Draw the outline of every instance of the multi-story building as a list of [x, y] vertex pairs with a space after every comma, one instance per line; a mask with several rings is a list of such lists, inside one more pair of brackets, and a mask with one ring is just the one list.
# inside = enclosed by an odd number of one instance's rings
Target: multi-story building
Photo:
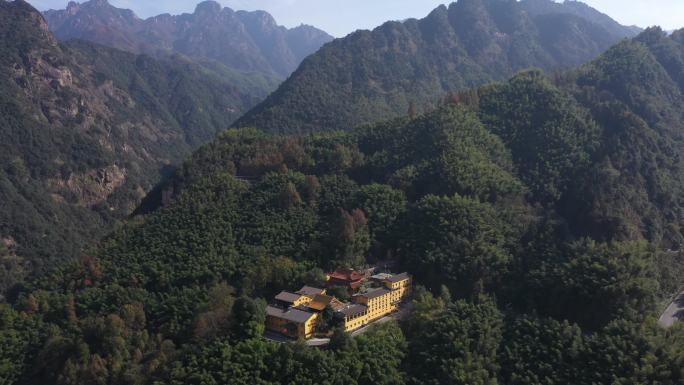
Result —
[[394, 304], [400, 303], [410, 293], [411, 281], [409, 275], [406, 273], [400, 273], [402, 274], [393, 275], [382, 281], [385, 287], [391, 291], [391, 295], [390, 302]]
[[304, 287], [295, 293], [282, 292], [276, 296], [273, 305], [268, 306], [267, 311], [266, 328], [271, 331], [277, 332], [293, 338], [310, 338], [316, 330], [317, 324], [321, 318], [321, 314], [326, 308], [330, 307], [343, 324], [346, 331], [352, 331], [364, 326], [397, 310], [399, 303], [405, 299], [410, 294], [411, 280], [406, 272], [398, 275], [382, 274], [373, 276], [370, 281], [375, 287], [353, 296], [351, 303], [343, 303], [331, 296], [325, 294], [325, 290], [308, 286]]
[[310, 338], [315, 331], [320, 314], [329, 306], [334, 310], [340, 309], [345, 305], [332, 296], [325, 295], [325, 290], [309, 286], [306, 286], [294, 293], [283, 291], [276, 296], [272, 304], [267, 307], [266, 329], [272, 331], [294, 338]]
[[353, 298], [354, 304], [350, 304], [345, 309], [341, 311], [344, 316], [344, 322], [345, 330], [352, 331], [366, 325], [395, 311], [399, 305], [410, 293], [411, 282], [410, 277], [407, 273], [402, 273], [396, 275], [386, 274], [382, 274], [371, 277], [371, 281], [381, 286], [378, 288], [371, 289], [363, 293], [356, 294]]
[[266, 319], [266, 329], [272, 331], [294, 338], [310, 338], [314, 332], [316, 327], [316, 322], [319, 316], [317, 312], [311, 312], [295, 308], [284, 309], [274, 306], [269, 305], [266, 309], [267, 316]]

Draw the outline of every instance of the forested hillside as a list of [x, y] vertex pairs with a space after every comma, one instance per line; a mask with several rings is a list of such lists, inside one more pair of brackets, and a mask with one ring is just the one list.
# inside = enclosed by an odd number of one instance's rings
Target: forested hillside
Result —
[[[684, 327], [660, 329], [655, 321], [661, 299], [668, 298], [684, 281], [684, 264], [678, 251], [682, 242], [682, 153], [684, 31], [668, 37], [660, 29], [650, 29], [576, 70], [548, 77], [538, 70], [521, 72], [507, 81], [454, 94], [446, 104], [431, 112], [348, 130], [304, 136], [276, 135], [253, 129], [228, 130], [195, 153], [157, 193], [171, 198], [168, 204], [121, 227], [79, 262], [60, 266], [45, 279], [28, 281], [0, 308], [1, 376], [19, 384], [155, 384], [681, 384], [684, 380]], [[359, 266], [379, 260], [392, 261], [415, 277], [414, 313], [402, 322], [385, 324], [356, 339], [338, 331], [327, 348], [317, 349], [298, 344], [279, 344], [263, 341], [264, 300], [281, 290], [320, 281], [323, 270], [340, 266]]]
[[60, 45], [51, 34], [41, 14], [22, 0], [0, 3], [0, 181], [0, 238], [4, 252], [0, 252], [0, 293], [21, 279], [23, 274], [49, 264], [54, 260], [79, 255], [84, 247], [109, 230], [114, 220], [128, 215], [164, 172], [164, 168], [183, 159], [199, 146], [213, 138], [217, 130], [225, 128], [244, 111], [263, 98], [274, 83], [261, 75], [244, 75], [220, 66], [208, 69], [177, 58], [157, 60], [83, 42], [76, 42]]
[[91, 0], [80, 4], [72, 2], [63, 10], [51, 10], [44, 13], [52, 31], [60, 40], [82, 39], [131, 52], [162, 56], [178, 52], [197, 61], [216, 61], [234, 70], [255, 72], [280, 79], [285, 78], [292, 73], [303, 59], [334, 38], [313, 26], [303, 25], [289, 29], [278, 25], [271, 15], [264, 11], [246, 12], [223, 8], [217, 1], [204, 1], [198, 4], [194, 13], [178, 15], [163, 14], [143, 20], [139, 18], [130, 10], [113, 7], [107, 0]]
[[360, 124], [375, 122], [404, 115], [409, 111], [424, 111], [434, 108], [447, 94], [495, 80], [504, 80], [519, 70], [534, 67], [549, 71], [571, 68], [591, 60], [615, 43], [637, 33], [633, 28], [625, 27], [586, 5], [570, 1], [558, 5], [550, 0], [460, 0], [448, 6], [440, 6], [422, 20], [411, 19], [403, 22], [389, 22], [371, 31], [358, 31], [342, 39], [335, 40], [304, 61], [295, 73], [275, 92], [236, 123], [236, 127], [253, 126], [271, 131], [287, 133], [306, 133], [324, 130], [349, 129]]

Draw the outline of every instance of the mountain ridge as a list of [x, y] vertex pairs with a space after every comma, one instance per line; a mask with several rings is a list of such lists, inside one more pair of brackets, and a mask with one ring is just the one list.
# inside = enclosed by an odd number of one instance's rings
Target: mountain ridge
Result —
[[83, 39], [136, 53], [160, 54], [177, 52], [197, 60], [215, 60], [240, 71], [256, 71], [286, 78], [304, 58], [315, 51], [322, 45], [332, 40], [332, 36], [312, 26], [303, 25], [289, 29], [279, 25], [271, 15], [264, 11], [235, 11], [211, 0], [198, 3], [194, 13], [186, 13], [178, 15], [163, 14], [144, 19], [137, 17], [133, 11], [114, 7], [105, 0], [93, 0], [80, 4], [71, 1], [65, 10], [48, 10], [43, 13], [56, 36], [62, 40]]
[[[532, 3], [509, 0], [460, 0], [449, 5], [438, 7], [423, 19], [409, 19], [402, 22], [388, 22], [371, 31], [361, 30], [326, 45], [305, 60], [295, 73], [264, 101], [236, 122], [236, 126], [252, 126], [278, 132], [309, 132], [319, 130], [349, 129], [354, 126], [403, 115], [410, 109], [428, 110], [451, 92], [511, 76], [518, 70], [534, 66], [549, 71], [573, 67], [592, 59], [619, 40], [634, 35], [635, 31], [627, 27], [620, 28], [618, 23], [594, 10], [589, 13], [602, 22], [597, 23], [578, 15], [589, 11], [578, 12], [575, 8], [547, 0], [538, 0]], [[618, 30], [617, 34], [609, 32], [607, 28]], [[529, 9], [537, 9], [533, 15]], [[549, 6], [542, 9], [539, 4]]]

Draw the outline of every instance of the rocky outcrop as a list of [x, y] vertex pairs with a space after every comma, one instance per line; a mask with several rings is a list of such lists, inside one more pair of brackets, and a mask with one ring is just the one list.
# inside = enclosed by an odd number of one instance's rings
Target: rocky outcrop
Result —
[[2, 253], [5, 254], [11, 254], [16, 248], [17, 244], [15, 239], [11, 236], [0, 236], [0, 249], [3, 249]]
[[51, 189], [57, 193], [53, 198], [60, 201], [66, 201], [65, 196], [76, 202], [73, 203], [87, 208], [106, 201], [116, 190], [124, 184], [126, 180], [127, 170], [116, 165], [112, 165], [104, 168], [90, 170], [84, 173], [72, 173], [65, 179], [51, 179], [49, 182]]

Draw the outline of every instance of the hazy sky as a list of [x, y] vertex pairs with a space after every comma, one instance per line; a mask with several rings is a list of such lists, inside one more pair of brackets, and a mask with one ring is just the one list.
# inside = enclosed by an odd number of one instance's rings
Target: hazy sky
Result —
[[[439, 4], [451, 2], [438, 0], [220, 0], [221, 3], [234, 9], [256, 10], [263, 9], [274, 15], [278, 23], [290, 27], [304, 23], [314, 25], [338, 37], [343, 36], [357, 29], [369, 29], [379, 25], [388, 20], [400, 20], [411, 17], [423, 17]], [[586, 0], [585, 2], [616, 19], [623, 24], [645, 26], [659, 25], [666, 29], [675, 29], [684, 27], [684, 0]], [[173, 13], [191, 12], [198, 0], [110, 0], [111, 4], [119, 7], [133, 9], [140, 17], [147, 17], [162, 13]], [[52, 8], [56, 9], [65, 8], [68, 0], [27, 0], [41, 10]]]

